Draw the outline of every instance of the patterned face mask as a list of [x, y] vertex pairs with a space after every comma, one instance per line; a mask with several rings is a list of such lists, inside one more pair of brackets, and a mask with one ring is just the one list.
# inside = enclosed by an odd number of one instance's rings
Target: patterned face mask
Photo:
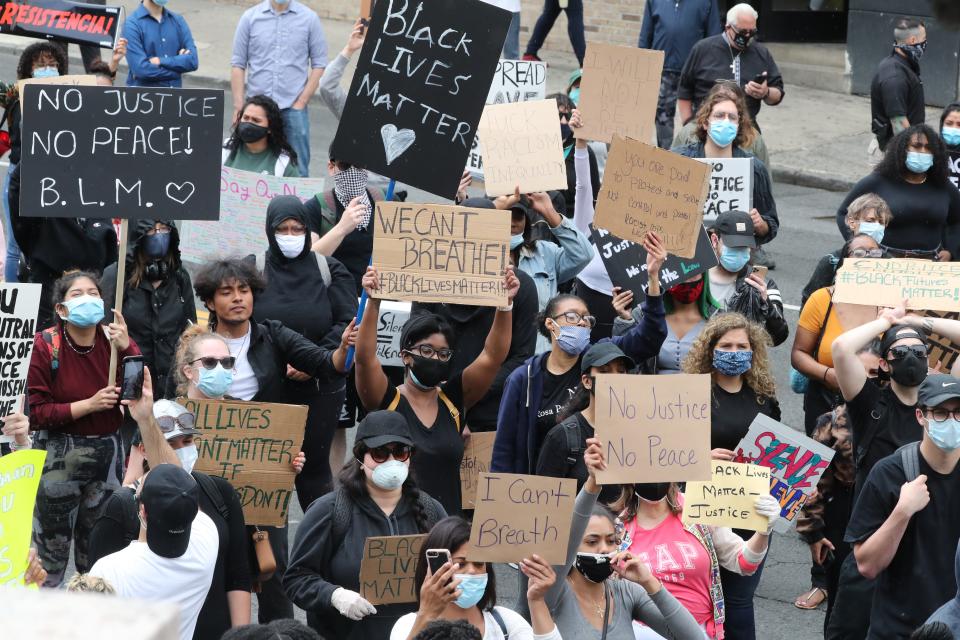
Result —
[[354, 199], [359, 197], [366, 208], [365, 216], [358, 228], [366, 228], [369, 224], [372, 212], [372, 206], [366, 191], [367, 183], [367, 171], [355, 167], [339, 171], [333, 176], [335, 185], [334, 190], [337, 200], [346, 208]]

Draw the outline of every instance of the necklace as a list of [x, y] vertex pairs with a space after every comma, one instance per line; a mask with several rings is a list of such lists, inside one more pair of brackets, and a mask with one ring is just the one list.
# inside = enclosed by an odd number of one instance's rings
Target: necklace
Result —
[[75, 345], [68, 331], [64, 328], [64, 334], [66, 338], [66, 343], [70, 349], [79, 355], [82, 356], [88, 355], [95, 348], [97, 340], [97, 332], [94, 332], [94, 340], [92, 345], [82, 350]]
[[599, 617], [603, 618], [604, 612], [604, 603], [595, 600], [584, 595], [577, 594], [577, 597], [589, 607], [593, 607], [593, 613]]

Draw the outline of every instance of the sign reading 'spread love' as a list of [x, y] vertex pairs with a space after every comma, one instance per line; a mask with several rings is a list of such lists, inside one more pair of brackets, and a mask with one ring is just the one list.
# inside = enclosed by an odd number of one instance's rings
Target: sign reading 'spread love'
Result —
[[869, 306], [896, 307], [906, 299], [908, 309], [946, 311], [960, 311], [960, 263], [905, 259], [859, 259], [846, 259], [836, 276], [836, 286], [833, 299], [835, 303], [845, 303]]
[[21, 215], [32, 217], [140, 218], [217, 220], [219, 213], [220, 150], [224, 111], [224, 93], [219, 90], [41, 85], [26, 85], [22, 101], [23, 117], [21, 171]]
[[0, 0], [0, 33], [6, 33], [34, 38], [42, 38], [112, 48], [116, 42], [123, 13], [123, 8], [119, 6], [100, 6], [64, 0], [36, 0], [22, 1]]
[[476, 132], [512, 14], [480, 0], [382, 0], [377, 2], [333, 145], [336, 157], [437, 195], [453, 200]]
[[449, 206], [379, 202], [375, 206], [375, 226], [372, 264], [378, 269], [380, 289], [373, 296], [383, 299], [451, 303], [480, 306], [506, 306], [507, 294], [504, 285], [504, 274], [509, 254], [510, 218], [503, 211]]

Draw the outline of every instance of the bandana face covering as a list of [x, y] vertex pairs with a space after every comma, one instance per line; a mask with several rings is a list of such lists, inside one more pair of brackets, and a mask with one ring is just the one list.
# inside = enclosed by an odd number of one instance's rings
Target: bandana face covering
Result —
[[338, 201], [346, 208], [355, 198], [359, 197], [366, 208], [365, 216], [358, 228], [366, 228], [370, 221], [372, 211], [372, 207], [366, 191], [367, 183], [367, 172], [356, 167], [352, 167], [338, 172], [334, 175], [335, 186], [334, 190]]

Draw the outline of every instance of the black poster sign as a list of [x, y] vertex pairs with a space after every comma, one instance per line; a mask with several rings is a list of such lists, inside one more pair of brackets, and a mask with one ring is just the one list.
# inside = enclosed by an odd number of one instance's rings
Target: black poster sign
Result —
[[477, 0], [380, 0], [376, 5], [332, 149], [336, 157], [445, 198], [454, 198], [471, 147], [506, 35], [511, 13]]
[[191, 220], [215, 220], [219, 219], [220, 168], [224, 104], [223, 90], [132, 88], [26, 84], [22, 104], [23, 112], [21, 170], [21, 215], [30, 217], [143, 218]]
[[948, 151], [948, 167], [949, 179], [956, 187], [960, 188], [960, 152], [956, 151]]
[[[648, 284], [646, 261], [647, 254], [642, 245], [621, 239], [605, 229], [591, 227], [592, 239], [614, 286], [634, 291], [635, 302], [643, 301]], [[718, 261], [706, 230], [702, 228], [697, 243], [694, 259], [681, 258], [669, 253], [660, 271], [660, 284], [664, 291], [696, 275], [704, 272], [717, 265]]]
[[112, 49], [117, 38], [123, 13], [123, 7], [86, 4], [64, 0], [33, 0], [16, 2], [7, 0], [0, 0], [0, 33], [4, 33], [35, 38], [44, 38], [81, 44], [93, 45]]

